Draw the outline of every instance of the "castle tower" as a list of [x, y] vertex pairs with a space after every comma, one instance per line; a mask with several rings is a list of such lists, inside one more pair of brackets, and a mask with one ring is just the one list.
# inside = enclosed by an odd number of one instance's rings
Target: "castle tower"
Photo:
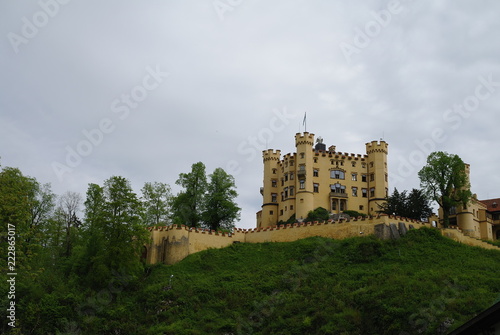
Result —
[[368, 156], [367, 166], [368, 178], [368, 197], [369, 201], [368, 212], [371, 215], [376, 215], [385, 199], [388, 194], [388, 175], [387, 166], [388, 144], [384, 141], [373, 141], [369, 143], [366, 143], [366, 152]]
[[[469, 203], [467, 207], [459, 206], [457, 210], [456, 218], [458, 227], [460, 228], [465, 235], [471, 236], [476, 238], [480, 238], [478, 226], [477, 222], [475, 220], [473, 210], [473, 204]], [[466, 185], [470, 185], [470, 164], [465, 164], [466, 181], [467, 179]], [[468, 188], [470, 186], [465, 186]]]
[[271, 149], [263, 151], [264, 174], [263, 186], [261, 189], [261, 193], [263, 197], [263, 202], [261, 214], [261, 226], [264, 227], [277, 225], [278, 217], [278, 211], [279, 207], [278, 198], [279, 190], [278, 186], [280, 171], [279, 167], [280, 159], [280, 150], [275, 150], [277, 151]]
[[313, 176], [313, 156], [314, 134], [306, 132], [302, 134], [298, 132], [295, 136], [295, 142], [297, 157], [295, 166], [297, 179], [296, 184], [296, 218], [299, 219], [306, 218], [309, 211], [314, 209]]

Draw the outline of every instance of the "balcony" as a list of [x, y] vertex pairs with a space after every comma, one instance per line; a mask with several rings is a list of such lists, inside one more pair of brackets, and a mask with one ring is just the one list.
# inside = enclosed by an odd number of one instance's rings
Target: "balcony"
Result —
[[304, 170], [301, 170], [297, 171], [297, 176], [299, 180], [307, 178], [306, 177], [306, 171]]
[[330, 192], [330, 197], [333, 198], [346, 198], [348, 197], [347, 193], [343, 192], [333, 191]]

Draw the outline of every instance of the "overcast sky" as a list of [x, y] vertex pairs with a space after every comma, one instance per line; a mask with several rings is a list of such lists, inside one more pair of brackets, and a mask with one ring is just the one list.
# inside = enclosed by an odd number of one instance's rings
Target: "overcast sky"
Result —
[[323, 137], [325, 145], [337, 145], [337, 151], [364, 154], [366, 142], [382, 138], [389, 143], [390, 191], [395, 187], [401, 190], [419, 187], [418, 173], [430, 151], [440, 150], [459, 155], [471, 168], [472, 191], [481, 199], [500, 197], [499, 151], [500, 61], [500, 2], [491, 0], [467, 1], [360, 1], [278, 0], [120, 1], [43, 0], [39, 1], [1, 1], [0, 7], [0, 162], [2, 166], [12, 166], [43, 183], [50, 183], [55, 194], [73, 191], [85, 194], [88, 183], [102, 184], [109, 176], [120, 175], [129, 179], [137, 194], [146, 180], [170, 183], [175, 193], [180, 189], [174, 184], [180, 173], [190, 172], [191, 164], [202, 161], [210, 174], [218, 166], [235, 176], [242, 215], [237, 227], [250, 228], [255, 227], [255, 213], [261, 206], [262, 165], [261, 150], [268, 148], [281, 149], [283, 154], [294, 151], [294, 134], [304, 130], [303, 119], [307, 110], [307, 131]]

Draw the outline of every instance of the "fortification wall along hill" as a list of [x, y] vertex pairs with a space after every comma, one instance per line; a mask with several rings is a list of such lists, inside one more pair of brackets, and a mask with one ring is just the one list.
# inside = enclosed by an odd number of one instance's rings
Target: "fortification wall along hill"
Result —
[[[287, 242], [314, 236], [319, 236], [337, 239], [341, 239], [363, 235], [376, 235], [382, 238], [388, 238], [390, 234], [389, 226], [393, 225], [397, 226], [403, 223], [408, 227], [418, 228], [431, 225], [430, 224], [414, 220], [384, 215], [375, 217], [352, 219], [348, 221], [343, 220], [306, 223], [298, 223], [256, 229], [236, 229], [232, 234], [222, 233], [201, 229], [196, 229], [183, 226], [177, 227], [171, 226], [150, 228], [152, 243], [145, 247], [145, 255], [147, 263], [152, 264], [159, 263], [174, 264], [191, 254], [211, 248], [222, 248], [237, 242], [242, 243]], [[386, 229], [380, 229], [381, 225]]]

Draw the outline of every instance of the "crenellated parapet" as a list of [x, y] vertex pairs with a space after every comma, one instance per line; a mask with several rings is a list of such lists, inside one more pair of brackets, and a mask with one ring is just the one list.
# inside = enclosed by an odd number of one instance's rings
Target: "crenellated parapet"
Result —
[[368, 143], [364, 144], [366, 145], [366, 153], [368, 154], [377, 153], [385, 153], [387, 156], [388, 152], [388, 143], [385, 143], [387, 142], [380, 140], [382, 141], [372, 141]]
[[314, 134], [307, 132], [303, 132], [305, 133], [296, 133], [295, 138], [295, 140], [296, 146], [301, 145], [307, 145], [312, 147], [314, 144]]
[[271, 161], [280, 161], [281, 155], [281, 151], [279, 150], [268, 149], [263, 151], [263, 160], [264, 162]]

